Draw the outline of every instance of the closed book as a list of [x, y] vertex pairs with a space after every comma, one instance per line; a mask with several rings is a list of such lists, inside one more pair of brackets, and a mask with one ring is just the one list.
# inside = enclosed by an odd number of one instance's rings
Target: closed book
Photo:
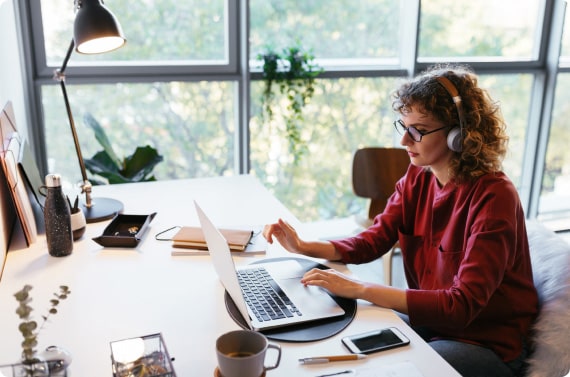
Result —
[[[184, 226], [172, 237], [173, 247], [203, 250], [207, 250], [207, 246], [201, 227], [196, 227]], [[226, 239], [231, 251], [244, 251], [251, 239], [253, 234], [253, 230], [235, 229], [218, 229]]]

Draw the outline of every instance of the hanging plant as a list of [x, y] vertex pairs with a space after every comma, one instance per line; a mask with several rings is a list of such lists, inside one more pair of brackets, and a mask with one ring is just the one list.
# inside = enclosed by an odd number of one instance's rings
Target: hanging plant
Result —
[[283, 117], [287, 139], [289, 143], [289, 150], [293, 155], [295, 164], [299, 161], [306, 148], [306, 143], [301, 137], [301, 126], [303, 122], [303, 108], [310, 100], [314, 93], [315, 79], [324, 70], [315, 63], [313, 54], [303, 50], [298, 44], [292, 47], [287, 48], [280, 54], [270, 47], [256, 58], [262, 62], [263, 78], [265, 85], [262, 95], [262, 119], [270, 124], [274, 119], [274, 109], [276, 102], [274, 84], [278, 85], [280, 95], [286, 96], [287, 104]]

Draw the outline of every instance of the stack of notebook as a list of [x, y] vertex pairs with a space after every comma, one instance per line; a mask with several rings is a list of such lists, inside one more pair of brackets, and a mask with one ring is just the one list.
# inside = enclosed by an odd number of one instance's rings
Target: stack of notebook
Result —
[[[172, 247], [173, 245], [172, 255], [191, 255], [208, 254], [208, 248], [201, 227], [183, 226], [172, 238]], [[220, 229], [220, 231], [227, 241], [231, 251], [234, 252], [259, 253], [265, 252], [267, 244], [260, 232], [254, 232], [253, 230], [241, 229]]]

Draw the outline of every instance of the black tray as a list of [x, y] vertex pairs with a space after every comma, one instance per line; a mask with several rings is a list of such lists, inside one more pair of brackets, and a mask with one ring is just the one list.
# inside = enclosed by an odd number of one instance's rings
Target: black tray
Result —
[[150, 223], [157, 213], [155, 212], [149, 215], [136, 215], [120, 214], [116, 215], [110, 224], [105, 229], [102, 235], [94, 238], [92, 240], [105, 247], [128, 247], [132, 248], [136, 247], [147, 229]]

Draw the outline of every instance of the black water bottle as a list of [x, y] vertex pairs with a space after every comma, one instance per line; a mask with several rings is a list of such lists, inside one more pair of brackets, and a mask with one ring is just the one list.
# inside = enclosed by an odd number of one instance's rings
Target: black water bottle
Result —
[[48, 251], [51, 256], [58, 257], [70, 255], [73, 248], [73, 242], [71, 224], [70, 209], [67, 201], [63, 193], [61, 185], [61, 177], [57, 174], [48, 174], [45, 178], [45, 182], [47, 189], [47, 194], [44, 208], [45, 228]]

